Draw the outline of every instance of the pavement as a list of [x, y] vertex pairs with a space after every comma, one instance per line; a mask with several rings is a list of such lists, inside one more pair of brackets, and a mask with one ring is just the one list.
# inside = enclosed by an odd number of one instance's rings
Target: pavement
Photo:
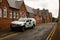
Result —
[[52, 40], [60, 40], [60, 23], [58, 21], [56, 30], [52, 38]]
[[47, 23], [38, 25], [33, 29], [29, 29], [24, 32], [14, 32], [7, 34], [9, 35], [5, 34], [5, 37], [3, 33], [3, 36], [0, 36], [0, 40], [45, 40], [46, 38], [54, 27], [54, 24], [56, 23]]

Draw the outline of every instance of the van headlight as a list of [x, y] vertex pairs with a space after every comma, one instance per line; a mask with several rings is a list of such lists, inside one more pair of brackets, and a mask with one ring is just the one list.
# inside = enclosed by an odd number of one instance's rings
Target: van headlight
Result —
[[25, 24], [20, 24], [18, 25], [23, 26]]
[[23, 26], [21, 23], [20, 26]]

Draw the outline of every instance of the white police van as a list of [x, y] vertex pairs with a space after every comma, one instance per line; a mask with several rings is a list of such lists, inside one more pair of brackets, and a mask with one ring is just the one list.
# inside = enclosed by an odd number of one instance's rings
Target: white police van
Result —
[[34, 28], [36, 24], [36, 20], [33, 18], [20, 18], [19, 20], [11, 22], [10, 26], [11, 30], [21, 30], [22, 28], [22, 31], [25, 31], [25, 29], [31, 27], [29, 28]]

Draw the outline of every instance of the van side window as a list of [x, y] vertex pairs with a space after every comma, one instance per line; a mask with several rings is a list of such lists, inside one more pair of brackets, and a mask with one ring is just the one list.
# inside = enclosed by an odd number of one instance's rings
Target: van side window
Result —
[[29, 20], [26, 21], [29, 22]]

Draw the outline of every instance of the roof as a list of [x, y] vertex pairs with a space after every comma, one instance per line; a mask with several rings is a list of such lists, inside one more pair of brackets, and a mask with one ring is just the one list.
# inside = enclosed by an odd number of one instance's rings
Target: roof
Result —
[[42, 9], [44, 10], [40, 10], [41, 15], [43, 16], [47, 16], [48, 12], [48, 10]]
[[52, 13], [50, 11], [49, 16], [52, 17]]
[[34, 13], [39, 13], [39, 9], [33, 9]]
[[34, 13], [33, 10], [34, 9], [30, 7], [26, 5], [25, 4], [27, 11], [27, 12], [32, 13]]
[[12, 0], [7, 0], [9, 4], [10, 7], [14, 8], [19, 9], [23, 2], [24, 1], [20, 1]]
[[39, 10], [39, 15], [42, 15], [41, 10]]
[[20, 8], [23, 2], [21, 1], [16, 1], [16, 7], [19, 8]]

